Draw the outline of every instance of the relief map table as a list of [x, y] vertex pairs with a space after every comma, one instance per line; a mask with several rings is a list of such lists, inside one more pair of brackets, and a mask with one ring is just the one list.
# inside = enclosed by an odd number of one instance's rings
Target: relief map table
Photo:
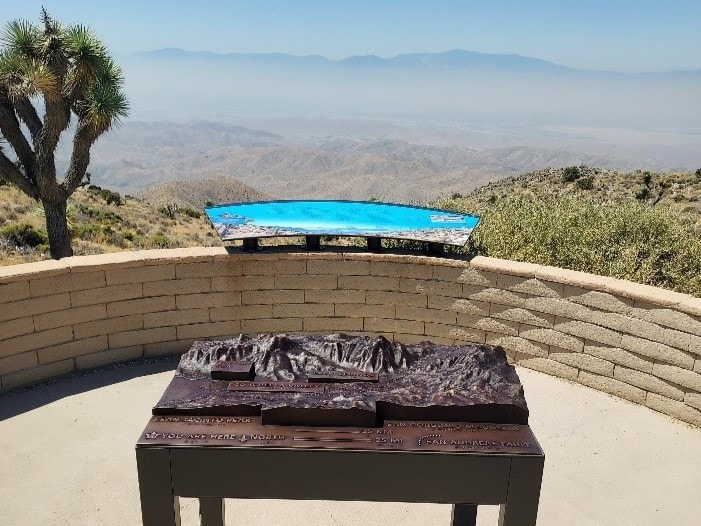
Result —
[[[176, 374], [136, 444], [143, 526], [179, 526], [179, 497], [199, 497], [202, 526], [224, 526], [224, 498], [267, 499], [338, 500], [453, 504], [453, 526], [474, 525], [478, 504], [501, 504], [499, 523], [504, 526], [535, 526], [545, 456], [528, 425], [524, 394], [513, 367], [507, 364], [503, 350], [485, 345], [443, 346], [426, 343], [406, 345], [365, 337], [243, 336], [224, 342], [198, 342], [182, 358]], [[344, 413], [356, 409], [353, 424], [374, 415], [370, 426], [344, 424]], [[416, 384], [411, 394], [401, 387], [411, 380]], [[436, 421], [435, 414], [459, 421]]]

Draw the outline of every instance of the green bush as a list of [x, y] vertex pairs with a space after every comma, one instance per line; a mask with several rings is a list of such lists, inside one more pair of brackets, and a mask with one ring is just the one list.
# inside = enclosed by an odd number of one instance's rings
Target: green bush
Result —
[[168, 204], [165, 204], [158, 207], [158, 212], [164, 215], [170, 219], [175, 219], [175, 216], [179, 209], [179, 205], [172, 203]]
[[199, 219], [202, 215], [201, 212], [189, 207], [186, 207], [179, 210], [179, 212], [180, 212], [187, 216], [195, 219]]
[[650, 188], [647, 186], [643, 186], [639, 188], [634, 192], [634, 196], [637, 200], [642, 201], [646, 200], [650, 197], [651, 193]]
[[5, 239], [8, 244], [18, 248], [28, 247], [35, 248], [39, 246], [48, 244], [48, 236], [44, 230], [39, 230], [27, 223], [20, 223], [7, 226], [0, 229], [0, 238]]
[[578, 187], [582, 190], [589, 190], [593, 189], [594, 185], [594, 180], [593, 176], [587, 176], [576, 180], [576, 183]]
[[475, 254], [555, 266], [624, 279], [701, 296], [701, 240], [683, 216], [665, 207], [650, 207], [632, 200], [611, 204], [602, 204], [592, 199], [552, 198], [535, 201], [519, 198], [510, 198], [498, 202], [482, 211], [482, 219], [472, 236], [468, 250]]
[[571, 166], [563, 169], [562, 178], [563, 182], [568, 183], [575, 181], [581, 177], [582, 173], [579, 167], [575, 166]]
[[158, 246], [160, 248], [167, 248], [171, 246], [171, 242], [168, 238], [168, 237], [163, 234], [157, 234], [152, 237], [152, 241], [154, 245]]

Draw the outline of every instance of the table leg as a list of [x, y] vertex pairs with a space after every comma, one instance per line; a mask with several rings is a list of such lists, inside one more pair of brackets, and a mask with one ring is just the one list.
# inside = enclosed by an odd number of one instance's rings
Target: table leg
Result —
[[223, 498], [213, 497], [199, 497], [200, 513], [200, 526], [225, 526], [225, 506]]
[[544, 457], [514, 457], [512, 462], [506, 503], [500, 506], [499, 521], [499, 526], [535, 526], [537, 517], [544, 461]]
[[453, 507], [451, 526], [475, 526], [477, 515], [477, 505], [473, 504], [454, 504]]
[[179, 498], [173, 494], [171, 479], [170, 460], [169, 451], [165, 449], [151, 448], [137, 448], [136, 453], [143, 526], [180, 526], [180, 511]]

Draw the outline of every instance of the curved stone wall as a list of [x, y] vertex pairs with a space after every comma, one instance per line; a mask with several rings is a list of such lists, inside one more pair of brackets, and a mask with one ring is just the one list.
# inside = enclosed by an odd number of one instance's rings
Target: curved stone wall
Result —
[[383, 335], [399, 341], [484, 342], [503, 346], [513, 363], [588, 385], [701, 427], [701, 299], [625, 281], [550, 267], [479, 257], [470, 261], [412, 255], [380, 254], [328, 250], [314, 253], [273, 250], [252, 254], [229, 254], [222, 248], [199, 248], [118, 253], [0, 267], [0, 390], [5, 391], [73, 371], [146, 356], [183, 353], [194, 340], [222, 338], [241, 332], [339, 332]]

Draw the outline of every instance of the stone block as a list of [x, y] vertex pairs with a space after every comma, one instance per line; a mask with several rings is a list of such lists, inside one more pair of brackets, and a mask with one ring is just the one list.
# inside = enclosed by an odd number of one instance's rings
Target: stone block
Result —
[[334, 304], [313, 304], [277, 304], [272, 306], [273, 310], [272, 317], [277, 318], [306, 318], [329, 317], [334, 317]]
[[317, 317], [313, 318], [303, 318], [303, 331], [325, 331], [335, 333], [349, 331], [363, 331], [363, 318], [347, 318], [325, 317]]
[[549, 358], [576, 368], [604, 376], [612, 377], [614, 373], [614, 363], [587, 354], [571, 352], [560, 353], [556, 352], [549, 354]]
[[622, 337], [620, 347], [640, 355], [674, 365], [687, 369], [692, 369], [694, 364], [694, 360], [691, 356], [684, 352], [663, 344], [624, 334]]
[[652, 286], [619, 279], [611, 279], [607, 282], [605, 290], [610, 293], [640, 302], [663, 306], [673, 306], [679, 304], [690, 297], [684, 294]]
[[145, 357], [172, 356], [175, 355], [180, 355], [188, 351], [195, 340], [180, 340], [165, 342], [160, 342], [149, 344], [145, 344], [143, 347]]
[[76, 340], [70, 342], [41, 349], [37, 351], [39, 363], [45, 364], [76, 357], [86, 354], [104, 350], [108, 348], [108, 339], [107, 335], [101, 335], [89, 338]]
[[535, 277], [536, 271], [541, 267], [536, 264], [492, 257], [480, 256], [476, 256], [470, 262], [470, 267], [484, 271], [490, 271], [499, 274], [504, 274], [531, 278]]
[[143, 328], [143, 316], [140, 314], [133, 314], [135, 315], [124, 316], [94, 321], [75, 325], [74, 328], [74, 337], [77, 339], [86, 339], [96, 336], [134, 330]]
[[371, 262], [367, 261], [337, 260], [315, 260], [311, 259], [307, 261], [307, 272], [310, 274], [327, 274], [339, 276], [340, 275], [366, 275], [370, 274]]
[[689, 392], [685, 394], [684, 402], [688, 405], [696, 409], [701, 411], [701, 394]]
[[70, 293], [71, 301], [71, 305], [75, 307], [113, 302], [139, 298], [143, 297], [143, 285], [139, 283], [110, 286], [97, 289], [78, 291], [74, 291]]
[[539, 313], [537, 314], [522, 308], [513, 308], [495, 305], [491, 310], [491, 317], [496, 319], [508, 321], [540, 328], [552, 328], [553, 326], [555, 317], [552, 315]]
[[655, 410], [691, 424], [701, 428], [701, 411], [698, 410], [684, 403], [673, 400], [653, 393], [649, 393], [645, 405]]
[[444, 296], [459, 298], [463, 296], [463, 288], [462, 284], [443, 281], [414, 279], [408, 278], [400, 278], [399, 290], [402, 292]]
[[70, 308], [71, 304], [70, 293], [64, 293], [51, 296], [21, 300], [13, 302], [5, 303], [0, 304], [0, 322], [44, 313], [62, 310]]
[[249, 305], [274, 304], [291, 303], [304, 303], [305, 294], [305, 290], [258, 290], [256, 291], [242, 291], [242, 305]]
[[694, 371], [700, 373], [701, 373], [701, 360], [695, 360]]
[[424, 280], [429, 280], [433, 279], [433, 267], [430, 265], [423, 265], [407, 264], [378, 261], [374, 261], [370, 263], [370, 275], [392, 277], [408, 278]]
[[[181, 325], [177, 327], [177, 339], [182, 340], [203, 339], [215, 336], [226, 335], [229, 337], [241, 332], [241, 322], [236, 319], [231, 321], [227, 321], [203, 323], [195, 323], [187, 325]], [[176, 339], [174, 334], [173, 337], [159, 340], [163, 341]]]
[[275, 288], [280, 289], [337, 289], [337, 276], [333, 275], [313, 275], [279, 275], [275, 276]]
[[363, 329], [366, 331], [372, 331], [380, 333], [393, 333], [424, 334], [424, 323], [420, 321], [414, 321], [391, 319], [368, 317], [370, 318], [364, 318], [364, 325]]
[[501, 321], [485, 317], [459, 313], [457, 316], [457, 325], [464, 327], [474, 328], [489, 332], [510, 336], [517, 336], [519, 323]]
[[520, 354], [544, 358], [548, 357], [548, 346], [544, 344], [535, 343], [520, 337], [505, 336], [497, 334], [487, 333], [486, 343], [491, 345], [500, 346], [512, 354]]
[[434, 336], [437, 337], [456, 340], [463, 342], [480, 343], [485, 343], [486, 337], [486, 333], [480, 330], [435, 323], [425, 323], [424, 334], [431, 337], [431, 341]]
[[626, 367], [648, 373], [652, 372], [653, 363], [623, 349], [615, 347], [598, 346], [590, 345], [585, 345], [584, 352], [598, 358]]
[[143, 283], [143, 297], [163, 296], [205, 293], [211, 291], [211, 278], [193, 278], [189, 279], [179, 279]]
[[642, 389], [616, 379], [593, 374], [586, 371], [581, 371], [578, 377], [578, 382], [591, 388], [611, 394], [638, 404], [645, 404], [646, 392]]
[[434, 267], [434, 279], [446, 281], [452, 281], [464, 284], [485, 287], [496, 287], [497, 279], [497, 274], [493, 272], [483, 271], [473, 268], [447, 267]]
[[562, 323], [556, 323], [554, 329], [563, 333], [569, 334], [584, 339], [612, 346], [619, 346], [621, 341], [621, 335], [614, 331], [588, 323], [579, 321], [569, 321]]
[[29, 282], [27, 281], [18, 281], [4, 284], [0, 284], [0, 304], [14, 302], [20, 300], [26, 299], [30, 297]]
[[693, 335], [688, 335], [686, 339], [688, 343], [687, 350], [696, 357], [701, 357], [701, 337]]
[[306, 261], [302, 260], [287, 259], [279, 260], [268, 260], [261, 261], [243, 261], [243, 275], [249, 276], [258, 275], [270, 275], [293, 274], [306, 274]]
[[338, 276], [338, 288], [341, 289], [353, 290], [396, 291], [399, 289], [399, 278], [395, 277], [365, 276]]
[[529, 358], [521, 360], [517, 363], [521, 366], [541, 372], [554, 376], [571, 380], [576, 380], [578, 375], [578, 370], [575, 368], [547, 358]]
[[30, 288], [30, 293], [32, 297], [39, 297], [58, 294], [68, 292], [100, 288], [106, 285], [104, 272], [89, 272], [85, 273], [67, 274], [48, 278], [32, 280], [29, 282]]
[[701, 374], [674, 366], [657, 363], [654, 365], [652, 374], [658, 377], [686, 388], [701, 393]]
[[144, 328], [164, 327], [209, 322], [209, 309], [204, 308], [200, 309], [175, 310], [151, 313], [147, 313], [143, 315], [143, 320]]
[[578, 287], [589, 290], [595, 290], [604, 291], [606, 286], [612, 279], [612, 278], [557, 267], [543, 266], [539, 266], [535, 273], [536, 278], [574, 287]]
[[475, 293], [468, 293], [467, 296], [470, 300], [480, 301], [493, 304], [510, 306], [515, 307], [523, 307], [525, 303], [524, 297], [515, 293], [499, 289], [489, 288]]
[[69, 359], [49, 364], [22, 370], [2, 376], [2, 383], [3, 391], [9, 390], [38, 383], [48, 379], [52, 379], [59, 376], [70, 373], [74, 370], [74, 359]]
[[334, 316], [339, 317], [360, 318], [365, 317], [388, 318], [395, 318], [395, 305], [383, 305], [379, 304], [367, 305], [345, 304], [336, 304], [334, 307]]
[[107, 304], [107, 314], [109, 318], [138, 314], [167, 311], [176, 309], [176, 303], [175, 296], [160, 296], [145, 298], [141, 298], [123, 301], [112, 302]]
[[490, 312], [490, 308], [489, 303], [464, 299], [458, 299], [449, 297], [437, 296], [430, 295], [432, 296], [428, 296], [428, 308], [443, 310], [448, 310], [460, 313], [484, 316], [488, 316]]
[[35, 367], [39, 364], [37, 354], [35, 351], [29, 351], [4, 358], [0, 358], [0, 375], [4, 375], [18, 371]]
[[[224, 260], [186, 263], [180, 263], [175, 266], [175, 278], [180, 279], [200, 278], [230, 276], [238, 276], [242, 275], [242, 262], [232, 258]], [[173, 279], [171, 278], [161, 278], [164, 279]]]
[[275, 289], [275, 275], [263, 275], [261, 276], [223, 276], [211, 278], [211, 292], [229, 292], [249, 290], [270, 290]]
[[242, 320], [241, 323], [241, 332], [246, 333], [274, 333], [301, 332], [303, 329], [303, 323], [301, 318], [287, 318], [285, 319], [272, 319]]
[[577, 304], [565, 299], [541, 297], [530, 297], [525, 300], [523, 306], [527, 309], [534, 312], [549, 314], [560, 317], [578, 320], [588, 320], [592, 313], [591, 309], [582, 305]]
[[[25, 317], [6, 321], [4, 322], [0, 322], [0, 340], [8, 339], [34, 332], [35, 327], [34, 324], [34, 319], [31, 317]], [[41, 327], [37, 330], [43, 330], [47, 328], [54, 328], [52, 327]]]
[[697, 318], [701, 318], [701, 298], [691, 297], [687, 297], [687, 298], [675, 306], [675, 309], [682, 312], [693, 316]]
[[684, 392], [680, 389], [666, 382], [655, 376], [635, 370], [619, 366], [616, 366], [614, 373], [614, 378], [624, 382], [641, 388], [647, 391], [657, 393], [681, 401], [684, 397]]
[[519, 277], [509, 275], [499, 274], [497, 282], [497, 288], [530, 295], [537, 296], [556, 298], [560, 297], [563, 292], [563, 287], [561, 284], [539, 280], [540, 279]]
[[345, 304], [364, 304], [366, 301], [366, 292], [363, 290], [305, 290], [303, 293], [304, 301], [308, 303], [322, 303]]
[[171, 280], [176, 279], [175, 269], [175, 265], [156, 265], [152, 266], [145, 266], [133, 268], [128, 268], [110, 269], [109, 267], [105, 270], [106, 284], [109, 286], [156, 281]]
[[137, 359], [143, 356], [143, 346], [133, 346], [119, 349], [112, 349], [76, 357], [76, 368], [80, 370], [99, 367], [115, 363], [119, 363]]
[[182, 295], [175, 296], [176, 306], [177, 309], [212, 308], [217, 307], [225, 307], [241, 305], [241, 291], [231, 291], [229, 292], [215, 292], [202, 294]]
[[24, 352], [38, 349], [52, 345], [57, 345], [69, 341], [73, 339], [73, 331], [72, 327], [62, 327], [29, 334], [5, 340], [0, 341], [0, 358], [6, 357]]
[[630, 314], [633, 310], [632, 301], [625, 298], [621, 298], [605, 292], [595, 291], [589, 291], [579, 295], [567, 297], [569, 301], [574, 303], [608, 312], [612, 312], [622, 314]]
[[34, 318], [34, 325], [37, 331], [45, 330], [58, 327], [83, 323], [95, 320], [104, 319], [108, 316], [106, 307], [103, 303], [102, 305], [92, 305], [83, 307], [79, 307], [37, 315]]
[[163, 341], [167, 341], [176, 339], [176, 327], [162, 327], [160, 328], [153, 328], [114, 333], [108, 335], [109, 349], [115, 349], [134, 346]]
[[[216, 307], [210, 309], [210, 320], [214, 322], [219, 321], [231, 321], [249, 319], [264, 319], [273, 317], [273, 305], [267, 304], [265, 305], [239, 305], [228, 307]], [[294, 304], [301, 308], [304, 304]]]
[[632, 315], [638, 318], [683, 332], [701, 336], [701, 320], [684, 312], [680, 312], [671, 308], [651, 308], [647, 309], [639, 308], [633, 308]]
[[366, 302], [369, 304], [382, 304], [400, 306], [427, 307], [428, 296], [424, 294], [418, 294], [402, 292], [396, 292], [376, 291], [368, 290], [366, 294]]
[[541, 329], [529, 329], [520, 332], [519, 336], [526, 339], [575, 352], [582, 352], [584, 345], [583, 341], [570, 335], [551, 329], [539, 328]]
[[422, 308], [424, 307], [414, 307], [402, 305], [398, 305], [396, 308], [396, 318], [406, 320], [413, 320], [426, 322], [430, 322], [455, 325], [457, 322], [457, 317], [454, 312], [441, 310]]

